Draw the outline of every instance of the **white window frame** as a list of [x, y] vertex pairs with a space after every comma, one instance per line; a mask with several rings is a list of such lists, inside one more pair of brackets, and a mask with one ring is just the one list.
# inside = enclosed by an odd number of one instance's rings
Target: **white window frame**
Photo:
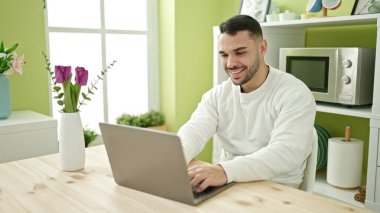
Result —
[[[106, 34], [128, 34], [147, 35], [147, 45], [148, 49], [147, 52], [148, 74], [147, 72], [148, 80], [148, 109], [153, 110], [159, 110], [160, 103], [159, 100], [159, 77], [158, 46], [158, 7], [157, 0], [147, 0], [147, 31], [115, 30], [109, 30], [105, 29], [104, 4], [104, 0], [100, 0], [100, 11], [101, 25], [100, 29], [77, 28], [57, 27], [48, 27], [48, 14], [46, 5], [44, 5], [46, 37], [46, 52], [48, 56], [50, 56], [49, 37], [50, 32], [86, 33], [95, 33], [101, 35], [102, 63], [102, 67], [106, 67], [106, 42], [105, 40]], [[104, 122], [109, 122], [108, 117], [108, 104], [107, 81], [107, 76], [105, 76], [103, 82], [103, 88]], [[49, 85], [49, 98], [50, 114], [53, 115], [53, 99], [51, 85]], [[43, 2], [47, 4], [46, 0]]]

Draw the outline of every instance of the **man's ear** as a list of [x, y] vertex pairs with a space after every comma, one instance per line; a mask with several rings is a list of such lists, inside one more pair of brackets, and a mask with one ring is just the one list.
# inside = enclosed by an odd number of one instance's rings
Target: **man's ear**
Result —
[[263, 55], [265, 55], [267, 51], [267, 41], [264, 39], [263, 38], [260, 42], [259, 47], [260, 53]]

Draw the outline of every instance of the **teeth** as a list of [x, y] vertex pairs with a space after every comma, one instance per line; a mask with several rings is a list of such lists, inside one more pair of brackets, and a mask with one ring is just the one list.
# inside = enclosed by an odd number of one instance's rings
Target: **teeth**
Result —
[[231, 70], [229, 71], [233, 74], [236, 74], [242, 71], [242, 69], [238, 69], [240, 70]]

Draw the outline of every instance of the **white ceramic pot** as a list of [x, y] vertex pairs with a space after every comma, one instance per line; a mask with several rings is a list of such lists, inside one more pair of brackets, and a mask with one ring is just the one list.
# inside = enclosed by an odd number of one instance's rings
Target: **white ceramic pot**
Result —
[[59, 150], [61, 165], [62, 169], [66, 171], [76, 171], [84, 168], [85, 160], [85, 146], [83, 129], [79, 112], [74, 113], [62, 113], [60, 122], [59, 141]]

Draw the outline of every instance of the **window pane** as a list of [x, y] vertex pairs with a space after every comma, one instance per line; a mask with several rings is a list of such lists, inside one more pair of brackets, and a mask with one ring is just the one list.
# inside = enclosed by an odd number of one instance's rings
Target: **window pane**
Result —
[[108, 0], [104, 1], [105, 7], [105, 23], [106, 29], [111, 29], [132, 30], [138, 30], [145, 31], [147, 28], [147, 0]]
[[84, 28], [93, 28], [100, 29], [100, 4], [99, 0], [48, 0], [47, 6], [48, 16], [48, 27], [61, 27]]
[[[81, 92], [87, 92], [87, 86], [96, 79], [96, 75], [98, 75], [102, 69], [101, 48], [101, 38], [99, 34], [71, 33], [49, 33], [50, 46], [51, 66], [53, 71], [55, 65], [63, 65], [72, 67], [73, 76], [75, 76], [75, 67], [80, 66], [85, 67], [89, 72], [88, 85], [82, 87]], [[84, 103], [88, 104], [80, 107], [82, 124], [99, 132], [98, 123], [104, 120], [103, 105], [103, 83], [101, 80], [97, 86], [98, 90], [96, 90], [94, 95], [90, 96], [91, 100]], [[60, 115], [59, 110], [62, 108], [56, 104], [56, 100], [53, 98], [53, 116], [59, 119]], [[73, 77], [71, 82], [74, 82], [75, 77]]]
[[117, 35], [113, 34], [106, 36], [106, 45], [107, 43], [106, 55], [108, 61], [117, 60], [115, 67], [115, 69], [108, 73], [107, 80], [108, 96], [109, 122], [115, 123], [117, 117], [124, 113], [138, 114], [146, 112], [148, 109], [148, 91], [147, 60], [147, 37], [144, 35]]

